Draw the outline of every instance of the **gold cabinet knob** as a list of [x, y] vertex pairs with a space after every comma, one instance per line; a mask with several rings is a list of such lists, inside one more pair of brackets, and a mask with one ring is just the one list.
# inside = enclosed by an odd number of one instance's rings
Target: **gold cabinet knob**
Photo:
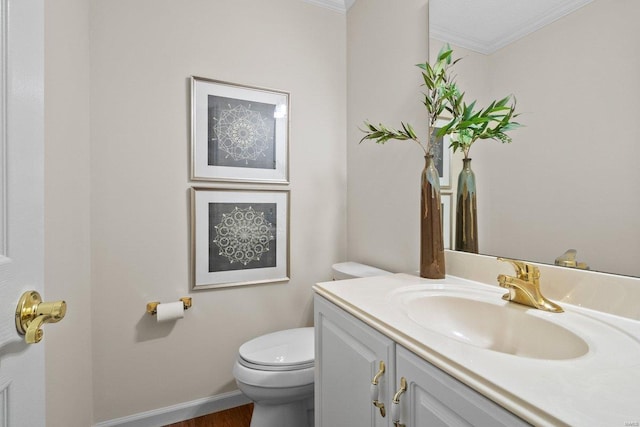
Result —
[[37, 343], [41, 341], [44, 333], [42, 329], [43, 324], [48, 323], [56, 323], [63, 319], [66, 313], [66, 301], [43, 302], [40, 294], [36, 291], [28, 291], [23, 294], [18, 302], [15, 316], [16, 328], [18, 333], [25, 336], [25, 341], [29, 344]]

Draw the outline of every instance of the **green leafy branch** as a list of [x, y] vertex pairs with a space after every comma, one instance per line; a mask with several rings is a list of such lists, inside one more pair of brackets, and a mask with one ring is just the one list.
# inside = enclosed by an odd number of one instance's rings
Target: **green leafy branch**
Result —
[[360, 141], [361, 142], [367, 139], [375, 140], [376, 143], [383, 144], [389, 140], [393, 139], [398, 140], [413, 140], [421, 144], [414, 130], [410, 124], [401, 122], [402, 130], [397, 130], [385, 127], [385, 126], [379, 123], [378, 127], [365, 121], [365, 125], [368, 130], [362, 130], [367, 133]]
[[422, 70], [423, 84], [426, 88], [423, 101], [428, 113], [428, 138], [425, 143], [421, 142], [410, 124], [401, 122], [402, 129], [393, 129], [382, 124], [374, 125], [365, 121], [366, 129], [362, 130], [365, 134], [360, 143], [366, 140], [373, 140], [377, 143], [383, 144], [390, 140], [411, 140], [417, 143], [426, 154], [432, 154], [433, 148], [431, 141], [434, 136], [435, 124], [439, 116], [445, 111], [453, 112], [450, 102], [459, 92], [449, 73], [449, 69], [460, 60], [452, 60], [452, 50], [447, 43], [440, 51], [437, 59], [432, 67], [428, 62], [416, 65]]
[[448, 44], [441, 48], [436, 61], [433, 67], [427, 62], [423, 64], [416, 64], [422, 71], [423, 81], [427, 91], [423, 93], [424, 97], [423, 103], [427, 110], [429, 117], [429, 125], [431, 129], [440, 115], [446, 110], [451, 112], [450, 100], [454, 98], [459, 92], [454, 80], [449, 73], [450, 68], [461, 59], [452, 60], [453, 51]]
[[[518, 122], [513, 121], [519, 114], [515, 113], [516, 102], [515, 97], [508, 96], [498, 101], [493, 101], [487, 108], [475, 110], [476, 100], [468, 105], [462, 101], [465, 94], [458, 94], [450, 99], [454, 119], [438, 131], [437, 137], [451, 133], [451, 146], [455, 152], [460, 149], [464, 154], [464, 158], [468, 158], [470, 149], [474, 142], [480, 139], [493, 139], [509, 144], [513, 139], [505, 133], [521, 126]], [[512, 98], [512, 104], [508, 104]]]
[[[467, 105], [453, 78], [450, 74], [450, 70], [460, 59], [453, 60], [451, 47], [447, 43], [440, 51], [433, 66], [427, 62], [416, 65], [421, 69], [425, 88], [423, 102], [428, 114], [428, 138], [425, 143], [421, 142], [410, 124], [401, 122], [402, 129], [393, 129], [382, 124], [374, 125], [365, 121], [366, 129], [361, 129], [366, 135], [359, 141], [372, 140], [382, 145], [390, 140], [412, 140], [422, 147], [425, 154], [433, 154], [432, 139], [450, 134], [451, 147], [455, 152], [461, 150], [467, 159], [471, 146], [479, 139], [495, 139], [507, 144], [513, 140], [505, 133], [522, 126], [514, 120], [519, 115], [515, 113], [516, 97], [508, 96], [498, 101], [494, 101], [486, 108], [476, 110], [476, 100]], [[435, 122], [445, 112], [454, 117], [436, 132]]]

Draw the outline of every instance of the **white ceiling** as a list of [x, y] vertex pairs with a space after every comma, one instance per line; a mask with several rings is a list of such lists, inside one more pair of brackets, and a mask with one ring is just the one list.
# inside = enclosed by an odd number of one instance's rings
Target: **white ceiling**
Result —
[[[589, 3], [594, 0], [429, 0], [430, 28], [430, 36], [475, 51], [486, 54], [492, 53], [514, 41], [547, 25]], [[351, 7], [356, 0], [303, 0], [310, 3], [344, 13]]]
[[430, 35], [435, 38], [485, 54], [491, 53], [526, 35], [531, 33], [549, 24], [589, 3], [594, 0], [454, 0], [429, 0]]

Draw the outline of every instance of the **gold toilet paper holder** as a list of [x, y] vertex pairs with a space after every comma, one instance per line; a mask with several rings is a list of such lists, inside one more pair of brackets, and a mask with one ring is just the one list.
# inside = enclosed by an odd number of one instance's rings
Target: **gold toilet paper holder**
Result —
[[[157, 306], [161, 303], [156, 301], [157, 302], [151, 302], [147, 303], [146, 309], [147, 313], [151, 314], [152, 315], [156, 315], [157, 313]], [[192, 298], [190, 297], [183, 297], [183, 298], [178, 299], [183, 302], [184, 311], [185, 310], [189, 309], [192, 305]]]

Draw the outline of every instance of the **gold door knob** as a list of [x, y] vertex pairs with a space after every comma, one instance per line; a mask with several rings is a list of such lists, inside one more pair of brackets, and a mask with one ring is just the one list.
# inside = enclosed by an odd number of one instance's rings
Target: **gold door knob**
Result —
[[18, 303], [15, 316], [16, 328], [19, 334], [24, 335], [26, 343], [31, 344], [40, 342], [44, 333], [42, 329], [43, 324], [48, 323], [56, 323], [63, 319], [66, 313], [66, 301], [47, 302], [43, 302], [40, 294], [36, 291], [27, 291], [21, 297]]

